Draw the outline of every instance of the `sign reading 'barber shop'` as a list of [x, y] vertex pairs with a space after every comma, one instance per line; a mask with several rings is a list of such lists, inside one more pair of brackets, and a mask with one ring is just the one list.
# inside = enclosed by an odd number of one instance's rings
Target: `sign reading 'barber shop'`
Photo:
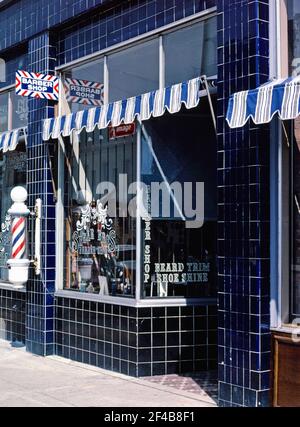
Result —
[[70, 78], [65, 78], [65, 85], [66, 97], [67, 101], [73, 103], [77, 103], [87, 105], [99, 106], [103, 105], [104, 101], [104, 84], [100, 83], [83, 80], [74, 79]]
[[34, 73], [20, 70], [16, 72], [16, 94], [22, 96], [26, 97], [30, 97], [38, 99], [44, 99], [49, 100], [58, 101], [59, 97], [59, 81], [58, 77], [52, 75], [48, 75], [40, 73]]

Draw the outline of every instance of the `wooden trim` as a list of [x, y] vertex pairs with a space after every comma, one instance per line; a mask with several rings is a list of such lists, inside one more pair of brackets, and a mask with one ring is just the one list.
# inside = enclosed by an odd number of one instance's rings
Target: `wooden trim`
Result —
[[[296, 341], [292, 338], [293, 330], [289, 333], [285, 332], [281, 333], [277, 331], [272, 333], [271, 356], [271, 401], [273, 407], [283, 407], [280, 405], [279, 398], [280, 398], [279, 393], [281, 391], [281, 387], [283, 387], [282, 392], [286, 393], [289, 387], [285, 381], [282, 385], [280, 379], [284, 374], [284, 362], [284, 358], [281, 351], [281, 360], [279, 359], [280, 355], [280, 344], [287, 345], [294, 347], [295, 351], [299, 353], [300, 340]], [[286, 397], [283, 393], [282, 398], [285, 402], [287, 399]], [[290, 390], [292, 390], [293, 385], [291, 382]], [[283, 372], [278, 371], [283, 368]], [[299, 373], [297, 370], [297, 376]]]
[[273, 405], [274, 407], [278, 407], [278, 364], [279, 366], [278, 359], [278, 342], [279, 341], [275, 340], [274, 345], [274, 374], [273, 379], [274, 377], [273, 394]]

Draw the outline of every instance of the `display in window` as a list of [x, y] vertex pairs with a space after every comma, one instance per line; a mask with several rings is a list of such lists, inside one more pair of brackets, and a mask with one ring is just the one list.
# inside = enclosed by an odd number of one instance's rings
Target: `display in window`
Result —
[[[141, 173], [144, 185], [149, 189], [145, 198], [145, 206], [148, 214], [142, 219], [143, 275], [143, 298], [199, 298], [214, 297], [216, 292], [216, 241], [217, 215], [216, 144], [212, 124], [206, 120], [208, 106], [201, 103], [195, 110], [187, 110], [183, 106], [179, 114], [172, 115], [166, 114], [161, 118], [150, 119], [142, 125]], [[160, 187], [160, 192], [153, 191]]]
[[[82, 133], [79, 140], [68, 146], [69, 152], [66, 164], [66, 169], [68, 174], [67, 185], [68, 191], [67, 200], [68, 204], [66, 220], [66, 283], [65, 288], [86, 293], [115, 296], [133, 297], [135, 293], [136, 263], [136, 247], [135, 218], [122, 216], [122, 193], [119, 189], [119, 177], [126, 173], [129, 185], [136, 177], [136, 135], [110, 138], [108, 130], [102, 132], [96, 131], [91, 134]], [[100, 189], [108, 182], [110, 188], [114, 187], [114, 191], [108, 193]], [[111, 212], [110, 198], [114, 200], [114, 207]]]
[[19, 144], [17, 150], [12, 152], [7, 152], [0, 160], [0, 193], [1, 221], [0, 244], [0, 280], [4, 281], [8, 281], [8, 276], [7, 261], [10, 257], [11, 253], [11, 243], [10, 222], [10, 218], [7, 214], [8, 210], [11, 206], [11, 201], [10, 194], [12, 189], [16, 186], [21, 186], [26, 187], [27, 156], [25, 150], [24, 144]]
[[113, 220], [107, 216], [107, 208], [103, 207], [102, 203], [99, 201], [88, 204], [72, 209], [72, 226], [73, 230], [72, 239], [72, 288], [78, 289], [82, 292], [97, 293], [104, 295], [110, 294], [114, 296], [118, 294], [125, 295], [131, 295], [132, 288], [131, 275], [129, 270], [124, 262], [120, 261], [119, 252], [122, 248], [118, 242]]

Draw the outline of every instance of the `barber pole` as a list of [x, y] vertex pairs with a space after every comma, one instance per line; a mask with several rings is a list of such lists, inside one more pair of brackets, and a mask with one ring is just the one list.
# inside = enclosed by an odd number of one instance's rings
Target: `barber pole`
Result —
[[9, 272], [9, 281], [16, 287], [21, 287], [28, 281], [28, 272], [30, 263], [29, 259], [25, 259], [26, 249], [26, 219], [30, 213], [28, 208], [25, 203], [27, 199], [27, 192], [25, 188], [21, 187], [16, 187], [11, 191], [11, 196], [13, 203], [8, 212], [12, 219], [12, 227], [11, 231], [12, 235], [12, 248], [11, 259], [7, 261]]
[[12, 259], [21, 259], [23, 258], [25, 254], [26, 242], [26, 226], [25, 228], [26, 221], [24, 217], [14, 218], [12, 225]]

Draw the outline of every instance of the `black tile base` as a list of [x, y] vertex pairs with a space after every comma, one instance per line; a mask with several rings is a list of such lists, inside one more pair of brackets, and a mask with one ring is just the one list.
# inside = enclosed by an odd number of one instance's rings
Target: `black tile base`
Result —
[[22, 292], [12, 290], [0, 289], [0, 338], [8, 341], [21, 343], [25, 343], [25, 304], [26, 294]]
[[217, 365], [217, 311], [215, 306], [195, 307], [147, 308], [129, 308], [100, 303], [75, 300], [70, 298], [61, 297], [57, 299], [56, 312], [56, 354], [60, 356], [116, 372], [135, 377], [183, 373], [216, 369]]

